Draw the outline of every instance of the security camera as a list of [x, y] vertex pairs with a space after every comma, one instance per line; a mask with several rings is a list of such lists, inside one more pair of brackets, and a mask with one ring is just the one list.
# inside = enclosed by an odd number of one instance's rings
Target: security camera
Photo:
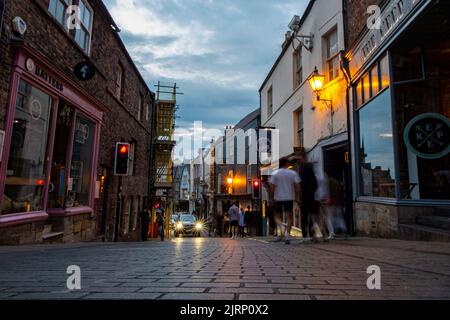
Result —
[[13, 30], [17, 33], [22, 36], [24, 35], [27, 29], [27, 25], [25, 21], [20, 17], [15, 17], [12, 22], [13, 26]]
[[296, 15], [294, 15], [294, 16], [289, 24], [288, 28], [294, 32], [298, 32], [300, 30], [300, 26], [301, 20], [300, 16]]

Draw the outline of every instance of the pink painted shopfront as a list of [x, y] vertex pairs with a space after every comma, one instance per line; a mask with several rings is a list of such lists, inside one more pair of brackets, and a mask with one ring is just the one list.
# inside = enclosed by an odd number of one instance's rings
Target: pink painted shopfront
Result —
[[12, 71], [11, 83], [5, 125], [5, 141], [1, 160], [0, 175], [0, 202], [1, 206], [0, 227], [3, 227], [46, 220], [51, 216], [63, 217], [89, 213], [93, 213], [100, 132], [102, 117], [106, 109], [100, 102], [90, 96], [85, 90], [27, 46], [16, 46], [16, 56]]

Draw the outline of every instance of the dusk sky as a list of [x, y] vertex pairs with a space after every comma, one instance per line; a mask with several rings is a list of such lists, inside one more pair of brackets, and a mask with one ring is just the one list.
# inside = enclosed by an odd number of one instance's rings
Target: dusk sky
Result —
[[180, 110], [178, 114], [177, 125], [182, 128], [191, 129], [194, 121], [203, 121], [205, 128], [223, 129], [227, 125], [234, 125], [248, 113], [259, 107], [259, 88], [281, 50], [284, 33], [288, 30], [287, 25], [294, 14], [301, 15], [306, 5], [307, 0], [132, 0], [104, 0], [121, 31], [120, 35], [152, 91], [158, 80], [176, 82], [185, 95], [179, 97]]

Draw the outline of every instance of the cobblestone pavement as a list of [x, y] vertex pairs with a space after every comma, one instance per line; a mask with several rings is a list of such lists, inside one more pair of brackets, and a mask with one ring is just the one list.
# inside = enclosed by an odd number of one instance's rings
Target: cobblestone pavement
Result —
[[[187, 238], [164, 242], [105, 244], [88, 244], [20, 247], [0, 247], [0, 299], [108, 299], [255, 300], [368, 299], [450, 299], [450, 244], [409, 242], [394, 240], [352, 239], [320, 244], [301, 244], [295, 240], [289, 247], [283, 243], [271, 243], [266, 238], [238, 240], [210, 238], [194, 239]], [[78, 265], [81, 269], [81, 290], [69, 292], [66, 285], [67, 275], [66, 270], [69, 265]], [[381, 268], [382, 289], [378, 291], [367, 290], [366, 282], [368, 277], [367, 268], [374, 264]]]

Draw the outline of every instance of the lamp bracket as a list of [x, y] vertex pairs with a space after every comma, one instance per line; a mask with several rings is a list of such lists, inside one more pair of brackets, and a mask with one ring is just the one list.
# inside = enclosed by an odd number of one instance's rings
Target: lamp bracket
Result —
[[309, 35], [305, 35], [297, 34], [297, 32], [294, 32], [292, 36], [292, 43], [294, 50], [298, 50], [297, 49], [295, 46], [294, 40], [295, 40], [299, 41], [300, 45], [310, 52], [312, 52], [313, 46], [314, 35], [312, 33]]

